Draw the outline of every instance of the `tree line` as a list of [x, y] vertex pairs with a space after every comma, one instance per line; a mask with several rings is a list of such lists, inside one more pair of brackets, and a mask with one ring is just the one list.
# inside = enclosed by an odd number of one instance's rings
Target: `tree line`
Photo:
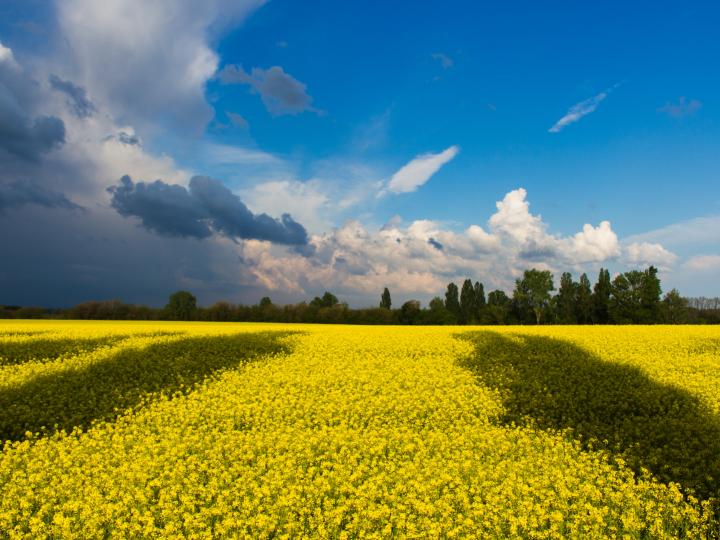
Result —
[[85, 302], [66, 309], [49, 309], [33, 307], [0, 306], [0, 318], [40, 318], [126, 320], [175, 320], [306, 323], [439, 325], [558, 324], [716, 324], [720, 323], [720, 298], [683, 298], [675, 288], [663, 295], [657, 269], [651, 266], [644, 270], [634, 270], [619, 274], [612, 280], [608, 269], [601, 268], [594, 285], [584, 272], [576, 282], [569, 272], [562, 273], [557, 291], [552, 273], [546, 270], [528, 269], [517, 279], [511, 295], [499, 289], [486, 293], [483, 283], [467, 278], [459, 286], [453, 282], [449, 283], [443, 296], [435, 296], [424, 309], [418, 300], [409, 300], [394, 309], [389, 288], [383, 289], [378, 307], [352, 309], [329, 291], [306, 302], [279, 306], [268, 297], [263, 297], [255, 306], [218, 302], [208, 307], [199, 307], [195, 298], [189, 291], [177, 291], [171, 295], [166, 307], [158, 308], [124, 303], [118, 300]]

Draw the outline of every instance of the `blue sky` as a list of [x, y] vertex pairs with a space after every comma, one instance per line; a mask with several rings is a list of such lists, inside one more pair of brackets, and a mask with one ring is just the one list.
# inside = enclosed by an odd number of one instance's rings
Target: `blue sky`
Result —
[[385, 285], [400, 299], [433, 297], [452, 279], [471, 277], [508, 290], [518, 273], [530, 266], [590, 273], [593, 282], [601, 265], [619, 271], [654, 264], [660, 267], [665, 290], [675, 286], [687, 295], [719, 295], [720, 257], [720, 74], [719, 7], [712, 2], [568, 2], [426, 3], [245, 1], [161, 1], [150, 6], [139, 0], [60, 0], [53, 2], [6, 0], [0, 7], [0, 123], [0, 227], [0, 247], [16, 259], [0, 272], [1, 303], [65, 305], [89, 299], [116, 298], [158, 304], [175, 288], [190, 288], [205, 304], [222, 298], [250, 303], [266, 293], [281, 302], [301, 300], [330, 288], [353, 305], [372, 305]]

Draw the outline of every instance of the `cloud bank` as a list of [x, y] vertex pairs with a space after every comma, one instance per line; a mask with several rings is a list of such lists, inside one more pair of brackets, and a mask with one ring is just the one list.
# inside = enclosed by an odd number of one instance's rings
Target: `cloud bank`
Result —
[[248, 273], [255, 276], [257, 283], [271, 289], [285, 289], [304, 294], [326, 287], [351, 298], [376, 294], [386, 285], [403, 297], [413, 295], [425, 298], [442, 293], [447, 282], [471, 277], [483, 281], [487, 287], [511, 290], [514, 278], [531, 266], [555, 271], [570, 270], [596, 272], [599, 266], [621, 266], [627, 258], [650, 257], [652, 253], [623, 248], [609, 222], [604, 220], [597, 225], [585, 224], [580, 232], [566, 236], [549, 233], [542, 217], [531, 213], [526, 191], [519, 188], [506, 194], [496, 205], [496, 211], [488, 220], [486, 226], [472, 225], [461, 231], [448, 230], [438, 223], [430, 220], [417, 220], [403, 227], [400, 219], [395, 218], [377, 230], [369, 229], [359, 221], [351, 220], [332, 232], [313, 236], [309, 239], [315, 253], [309, 257], [300, 257], [290, 252], [278, 253], [258, 243], [248, 241], [243, 247], [243, 262]]

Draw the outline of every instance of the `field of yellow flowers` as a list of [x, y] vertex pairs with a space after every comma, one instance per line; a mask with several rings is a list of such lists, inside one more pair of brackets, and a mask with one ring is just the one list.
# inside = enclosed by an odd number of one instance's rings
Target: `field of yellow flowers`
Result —
[[586, 538], [607, 537], [704, 538], [718, 535], [720, 484], [720, 327], [385, 327], [139, 322], [3, 321], [0, 332], [0, 538], [406, 538], [469, 537]]

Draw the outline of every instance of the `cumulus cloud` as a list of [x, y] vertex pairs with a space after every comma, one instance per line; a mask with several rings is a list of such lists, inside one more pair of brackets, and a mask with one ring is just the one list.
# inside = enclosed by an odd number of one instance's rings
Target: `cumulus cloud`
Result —
[[673, 265], [677, 259], [676, 255], [657, 243], [642, 242], [640, 243], [631, 243], [625, 246], [624, 250], [626, 261], [632, 265], [648, 266], [651, 265], [666, 269]]
[[3, 64], [15, 66], [16, 64], [13, 53], [11, 49], [5, 46], [0, 41], [0, 63], [5, 63]]
[[129, 145], [140, 145], [141, 143], [140, 139], [134, 132], [134, 130], [130, 129], [128, 130], [121, 130], [115, 135], [115, 139], [122, 144]]
[[270, 113], [275, 116], [290, 114], [296, 114], [306, 111], [320, 113], [322, 112], [312, 106], [312, 97], [307, 94], [306, 85], [285, 72], [282, 67], [274, 66], [267, 69], [253, 68], [249, 74], [239, 65], [226, 65], [219, 74], [220, 81], [224, 84], [244, 84], [248, 85], [261, 96], [262, 102]]
[[243, 198], [255, 209], [270, 213], [274, 213], [281, 209], [296, 217], [311, 231], [319, 233], [332, 227], [332, 223], [327, 220], [327, 216], [335, 207], [329, 195], [331, 188], [318, 180], [311, 180], [304, 182], [293, 180], [275, 180], [261, 183], [242, 191]]
[[95, 107], [88, 97], [86, 89], [80, 86], [74, 84], [70, 81], [63, 80], [54, 74], [50, 74], [49, 81], [52, 88], [66, 95], [69, 99], [69, 103], [74, 113], [81, 118], [86, 118], [92, 116], [96, 111]]
[[303, 226], [292, 219], [289, 214], [283, 214], [279, 220], [264, 214], [253, 214], [242, 201], [219, 181], [208, 177], [196, 176], [190, 180], [189, 189], [176, 185], [167, 184], [159, 180], [149, 183], [142, 182], [134, 183], [129, 176], [123, 176], [118, 184], [107, 189], [112, 196], [111, 205], [122, 215], [139, 217], [144, 227], [161, 235], [181, 237], [207, 238], [215, 232], [232, 239], [255, 239], [290, 245], [303, 245], [307, 243], [307, 233]]
[[611, 91], [615, 89], [619, 85], [616, 85], [592, 97], [573, 105], [564, 116], [559, 119], [548, 131], [551, 133], [557, 133], [569, 125], [578, 121], [585, 116], [595, 111], [601, 102], [605, 100]]
[[679, 98], [677, 103], [668, 102], [662, 107], [658, 109], [658, 112], [664, 113], [673, 118], [679, 119], [694, 115], [702, 107], [702, 103], [696, 99], [687, 100], [684, 96]]
[[497, 234], [508, 237], [519, 243], [525, 243], [529, 241], [539, 241], [545, 237], [545, 226], [540, 216], [531, 214], [529, 210], [529, 203], [526, 199], [527, 193], [525, 189], [519, 188], [506, 194], [502, 201], [496, 203], [497, 212], [490, 217], [489, 224], [492, 230]]
[[65, 141], [66, 130], [64, 122], [58, 116], [34, 113], [42, 106], [40, 93], [33, 78], [15, 63], [11, 51], [3, 53], [4, 60], [0, 64], [0, 149], [25, 159], [36, 160], [42, 155], [61, 146]]
[[416, 157], [396, 172], [392, 177], [386, 188], [382, 193], [387, 192], [396, 193], [408, 193], [416, 190], [425, 183], [444, 165], [453, 159], [459, 152], [459, 146], [452, 146], [439, 153], [435, 154], [430, 153], [420, 155]]
[[299, 257], [290, 253], [276, 254], [268, 247], [253, 246], [243, 248], [243, 259], [248, 273], [252, 273], [265, 286], [288, 287], [292, 290], [304, 293], [330, 287], [349, 298], [377, 292], [384, 286], [391, 286], [398, 294], [430, 296], [440, 293], [448, 281], [462, 279], [469, 276], [483, 281], [488, 287], [510, 289], [514, 279], [530, 266], [558, 271], [571, 269], [576, 270], [597, 269], [596, 265], [618, 262], [622, 253], [617, 237], [607, 220], [594, 227], [588, 223], [576, 234], [565, 236], [550, 234], [541, 217], [531, 213], [525, 189], [520, 188], [507, 193], [497, 204], [497, 211], [488, 219], [487, 226], [471, 225], [461, 232], [452, 231], [431, 220], [417, 220], [406, 225], [396, 216], [376, 231], [353, 219], [331, 232], [312, 236], [309, 243], [313, 248], [312, 256]]
[[114, 115], [122, 121], [138, 125], [161, 121], [178, 127], [201, 130], [214, 114], [204, 97], [206, 82], [217, 72], [218, 56], [210, 46], [209, 39], [226, 25], [239, 21], [262, 4], [264, 0], [206, 0], [199, 2], [188, 0], [158, 0], [150, 3], [143, 0], [66, 0], [57, 4], [58, 26], [68, 47], [59, 50], [64, 56], [57, 61], [66, 67], [65, 71], [86, 88], [95, 99], [112, 106]]

